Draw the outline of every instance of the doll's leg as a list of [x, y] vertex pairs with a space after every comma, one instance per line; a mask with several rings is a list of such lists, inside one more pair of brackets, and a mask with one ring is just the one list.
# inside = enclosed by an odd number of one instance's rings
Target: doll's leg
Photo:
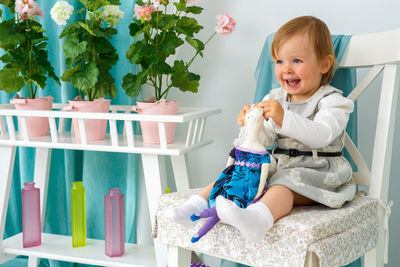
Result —
[[208, 218], [204, 224], [194, 236], [192, 237], [191, 242], [194, 243], [196, 242], [210, 230], [219, 220], [215, 207], [212, 207], [201, 211], [199, 216], [195, 214], [192, 215], [191, 218], [194, 222], [195, 221], [201, 218]]
[[213, 208], [208, 208], [201, 211], [199, 212], [201, 213], [193, 213], [190, 217], [192, 221], [196, 221], [202, 218], [207, 218], [215, 216], [218, 216], [215, 207], [211, 207]]
[[216, 201], [216, 207], [218, 215], [222, 222], [232, 225], [240, 231], [248, 240], [256, 242], [262, 240], [267, 232], [276, 220], [288, 214], [291, 210], [293, 206], [293, 192], [289, 189], [283, 186], [275, 185], [270, 187], [260, 201], [250, 205], [245, 209], [239, 208], [234, 202], [219, 196]]
[[203, 210], [208, 208], [208, 197], [211, 191], [214, 182], [204, 188], [196, 195], [191, 196], [185, 203], [177, 207], [172, 208], [168, 210], [167, 215], [170, 220], [188, 227], [194, 226], [194, 223], [191, 221], [190, 216], [195, 213], [199, 214], [198, 213]]

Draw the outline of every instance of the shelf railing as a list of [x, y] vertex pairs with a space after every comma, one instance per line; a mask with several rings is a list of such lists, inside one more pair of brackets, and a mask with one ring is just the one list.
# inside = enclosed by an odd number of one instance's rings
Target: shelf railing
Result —
[[[222, 109], [214, 108], [197, 108], [181, 107], [177, 115], [144, 115], [133, 113], [132, 106], [114, 105], [110, 106], [110, 112], [106, 113], [73, 112], [61, 110], [68, 104], [53, 104], [53, 110], [49, 111], [37, 110], [16, 110], [13, 104], [0, 105], [0, 145], [17, 146], [44, 147], [66, 149], [135, 153], [142, 153], [170, 155], [178, 155], [187, 151], [209, 143], [212, 141], [203, 140], [203, 134], [206, 122], [208, 116], [220, 113]], [[135, 135], [135, 123], [141, 121], [156, 122], [158, 125], [160, 140], [160, 144], [144, 144], [141, 135]], [[109, 128], [105, 140], [95, 141], [88, 141], [85, 124], [86, 119], [96, 119], [107, 120]], [[49, 124], [49, 135], [40, 137], [30, 137], [28, 133], [27, 121], [27, 117], [43, 117], [48, 118]], [[167, 144], [165, 123], [177, 123], [177, 134], [174, 143]], [[73, 133], [74, 130], [71, 121], [67, 119], [77, 119], [79, 124], [80, 140], [75, 140]], [[119, 135], [117, 124], [119, 121], [123, 123], [122, 133]], [[18, 119], [19, 131], [15, 124]], [[183, 137], [178, 135], [183, 132]]]

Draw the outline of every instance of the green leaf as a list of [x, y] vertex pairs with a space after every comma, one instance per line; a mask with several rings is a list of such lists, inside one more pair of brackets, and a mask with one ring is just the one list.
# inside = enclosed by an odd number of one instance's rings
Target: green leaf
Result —
[[103, 37], [99, 37], [101, 38], [95, 38], [94, 45], [95, 43], [95, 48], [98, 53], [104, 54], [117, 51], [116, 50], [112, 45], [109, 40]]
[[43, 38], [32, 39], [32, 41], [34, 44], [38, 43], [49, 40], [45, 37], [41, 37]]
[[95, 36], [97, 35], [90, 29], [88, 25], [80, 21], [77, 21], [78, 25], [85, 30], [86, 30], [90, 35]]
[[178, 2], [175, 2], [174, 4], [178, 12], [179, 11], [185, 11], [186, 7], [186, 2], [182, 1]]
[[109, 0], [109, 4], [114, 5], [120, 5], [120, 1], [118, 0]]
[[40, 73], [35, 73], [35, 74], [28, 76], [30, 80], [36, 84], [36, 86], [40, 87], [41, 88], [45, 88], [46, 84], [47, 77], [44, 75]]
[[170, 15], [162, 14], [164, 15], [160, 18], [159, 19], [158, 24], [158, 28], [164, 31], [165, 31], [175, 26], [179, 18], [178, 16], [174, 15]]
[[136, 23], [134, 22], [129, 25], [130, 32], [130, 36], [135, 37], [136, 34], [141, 31], [141, 27]]
[[78, 14], [82, 13], [86, 10], [84, 7], [79, 9], [75, 12]]
[[13, 0], [0, 0], [0, 4], [2, 4], [6, 6], [7, 7], [12, 7], [10, 6], [15, 3], [14, 2]]
[[123, 81], [122, 86], [125, 90], [127, 95], [131, 97], [137, 97], [139, 94], [141, 90], [141, 79], [136, 75], [129, 73], [123, 77]]
[[112, 49], [115, 49], [111, 52], [106, 54], [101, 54], [101, 55], [98, 59], [98, 65], [99, 69], [100, 67], [106, 71], [108, 71], [110, 70], [112, 66], [116, 64], [119, 58], [118, 54], [116, 52], [115, 48]]
[[167, 63], [163, 62], [158, 62], [155, 66], [156, 72], [162, 74], [167, 74], [171, 73], [172, 69]]
[[70, 81], [72, 77], [76, 72], [80, 70], [80, 65], [78, 65], [73, 68], [65, 70], [61, 77], [62, 80], [65, 81]]
[[157, 57], [155, 56], [157, 52], [156, 48], [152, 45], [145, 44], [143, 41], [138, 41], [130, 46], [129, 50], [127, 51], [126, 56], [131, 63], [133, 63], [140, 64], [144, 62], [148, 65], [153, 63], [157, 63], [158, 61]]
[[15, 69], [4, 69], [0, 70], [0, 90], [4, 90], [8, 93], [12, 93], [17, 92], [25, 85], [24, 80], [19, 74], [19, 71]]
[[85, 41], [79, 42], [79, 37], [75, 34], [70, 34], [66, 39], [64, 44], [63, 45], [64, 56], [72, 61], [77, 58], [80, 54], [82, 54], [86, 52], [87, 42]]
[[180, 33], [184, 34], [188, 36], [193, 36], [194, 33], [198, 33], [204, 27], [198, 24], [196, 19], [187, 17], [183, 17], [177, 22], [176, 29], [178, 33]]
[[172, 73], [171, 77], [172, 85], [178, 88], [182, 91], [184, 92], [189, 91], [195, 93], [199, 92], [198, 91], [200, 76], [196, 74], [192, 73], [189, 72], [185, 66], [184, 62], [181, 60], [179, 61], [175, 61], [172, 69]]
[[98, 81], [95, 86], [96, 92], [95, 98], [105, 97], [105, 96], [109, 94], [111, 98], [115, 97], [117, 93], [117, 91], [114, 80], [110, 73], [106, 72], [101, 72], [98, 78]]
[[196, 51], [200, 51], [204, 50], [205, 47], [203, 42], [197, 39], [195, 39], [189, 36], [188, 35], [185, 39]]
[[75, 22], [65, 27], [63, 31], [61, 33], [59, 37], [61, 39], [70, 34], [73, 33], [77, 34], [77, 31], [81, 29], [81, 28], [78, 24], [78, 22]]
[[41, 33], [45, 32], [44, 28], [39, 25], [35, 25], [31, 27], [34, 31], [38, 33]]
[[169, 56], [170, 55], [175, 54], [175, 52], [176, 48], [185, 43], [183, 41], [182, 39], [178, 38], [174, 32], [167, 32], [165, 35], [164, 41], [161, 43], [159, 48], [165, 56], [165, 58]]
[[87, 8], [89, 7], [89, 0], [77, 0], [81, 3]]
[[203, 10], [203, 8], [198, 6], [190, 6], [186, 8], [186, 12], [189, 13], [196, 14], [200, 14]]
[[84, 71], [77, 71], [71, 78], [71, 84], [75, 87], [84, 92], [93, 88], [97, 82], [97, 78], [99, 74], [99, 71], [96, 65], [96, 63], [88, 63], [90, 64], [86, 65]]
[[22, 43], [26, 40], [26, 36], [22, 33], [15, 32], [15, 29], [10, 27], [7, 23], [9, 23], [7, 21], [3, 21], [0, 25], [0, 45], [2, 48], [6, 50], [11, 49], [17, 46]]
[[4, 54], [4, 55], [0, 57], [0, 59], [3, 63], [14, 64], [18, 64], [18, 61], [11, 55], [13, 54], [8, 53]]

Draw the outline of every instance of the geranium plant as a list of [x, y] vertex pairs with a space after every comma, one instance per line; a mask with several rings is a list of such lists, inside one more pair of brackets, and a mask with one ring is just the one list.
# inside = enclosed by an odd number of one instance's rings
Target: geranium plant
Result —
[[[195, 93], [198, 91], [200, 76], [189, 71], [189, 68], [198, 55], [203, 56], [203, 52], [208, 42], [215, 36], [216, 32], [226, 35], [231, 33], [234, 29], [236, 24], [234, 20], [227, 14], [217, 16], [217, 25], [216, 30], [205, 43], [195, 37], [203, 28], [192, 15], [199, 15], [204, 9], [196, 4], [200, 1], [186, 0], [171, 1], [169, 0], [136, 0], [134, 20], [130, 25], [130, 35], [134, 37], [134, 42], [130, 47], [126, 54], [130, 62], [141, 66], [141, 70], [136, 74], [129, 73], [124, 76], [122, 85], [128, 95], [135, 98], [140, 93], [142, 84], [148, 84], [154, 88], [154, 97], [158, 100], [167, 98], [169, 91], [173, 86], [183, 91], [189, 91]], [[185, 43], [185, 42], [194, 48], [194, 54], [191, 58], [185, 59], [177, 59], [169, 65], [168, 61], [170, 56], [175, 54], [177, 48]]]
[[48, 78], [52, 78], [59, 84], [59, 80], [55, 73], [53, 68], [48, 60], [48, 53], [46, 49], [47, 43], [47, 37], [44, 35], [45, 31], [40, 23], [36, 20], [36, 16], [42, 16], [43, 12], [35, 0], [0, 0], [0, 4], [5, 6], [4, 13], [8, 11], [10, 19], [6, 19], [1, 8], [0, 11], [1, 20], [0, 27], [0, 46], [5, 52], [0, 58], [4, 64], [4, 68], [0, 71], [0, 89], [9, 93], [18, 92], [25, 87], [28, 98], [35, 99], [38, 88], [44, 88]]
[[[118, 55], [110, 40], [118, 31], [113, 27], [118, 24], [118, 20], [125, 15], [119, 8], [120, 0], [78, 0], [84, 7], [75, 12], [79, 19], [65, 27], [59, 38], [66, 38], [63, 47], [64, 55], [66, 59], [66, 64], [69, 68], [62, 74], [61, 80], [70, 82], [73, 86], [77, 88], [82, 97], [92, 101], [97, 98], [104, 97], [109, 94], [112, 99], [116, 95], [117, 91], [114, 80], [109, 72], [111, 68], [118, 60]], [[73, 7], [66, 1], [60, 1], [55, 4], [51, 10], [51, 16], [56, 23], [64, 26], [73, 14]]]

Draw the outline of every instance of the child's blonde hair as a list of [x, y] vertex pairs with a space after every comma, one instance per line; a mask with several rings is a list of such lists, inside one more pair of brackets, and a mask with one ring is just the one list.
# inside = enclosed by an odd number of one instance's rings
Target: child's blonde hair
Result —
[[298, 33], [304, 32], [309, 34], [310, 41], [313, 43], [315, 52], [317, 56], [318, 60], [323, 60], [326, 56], [331, 55], [333, 59], [332, 65], [328, 72], [322, 75], [320, 86], [329, 84], [332, 80], [336, 63], [332, 40], [330, 32], [327, 26], [324, 22], [317, 18], [312, 16], [302, 16], [291, 20], [287, 22], [282, 26], [278, 30], [275, 34], [271, 46], [271, 57], [275, 60], [280, 47], [283, 43], [293, 36]]

